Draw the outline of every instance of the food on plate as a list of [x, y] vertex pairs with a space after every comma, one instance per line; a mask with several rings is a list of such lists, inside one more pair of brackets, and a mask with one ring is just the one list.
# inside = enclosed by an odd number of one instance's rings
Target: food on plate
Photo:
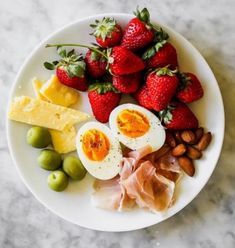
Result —
[[188, 106], [183, 103], [177, 102], [173, 102], [168, 105], [167, 109], [163, 110], [159, 114], [166, 128], [171, 129], [193, 129], [198, 128], [198, 121], [196, 117], [193, 113]]
[[[197, 118], [187, 104], [202, 98], [204, 93], [201, 83], [195, 74], [188, 72], [180, 72], [178, 66], [182, 62], [177, 59], [177, 52], [173, 44], [168, 41], [169, 35], [160, 27], [150, 22], [149, 11], [145, 8], [136, 14], [123, 29], [113, 17], [106, 17], [101, 20], [97, 20], [91, 25], [95, 39], [98, 44], [49, 44], [45, 47], [56, 47], [60, 59], [51, 63], [45, 62], [44, 66], [48, 69], [56, 71], [47, 82], [43, 83], [35, 77], [32, 81], [37, 100], [26, 96], [15, 97], [10, 107], [9, 114], [9, 119], [37, 126], [28, 130], [27, 141], [31, 146], [38, 148], [44, 148], [52, 143], [53, 148], [42, 150], [38, 158], [38, 162], [42, 168], [50, 171], [57, 170], [48, 175], [48, 184], [51, 189], [57, 191], [62, 191], [68, 186], [69, 178], [73, 180], [82, 180], [88, 171], [95, 179], [92, 201], [96, 207], [117, 211], [131, 210], [136, 207], [147, 209], [153, 212], [163, 211], [171, 207], [175, 200], [175, 189], [183, 175], [194, 176], [196, 169], [194, 163], [203, 156], [203, 152], [211, 142], [212, 136], [211, 132], [204, 132], [204, 128], [200, 127]], [[89, 120], [90, 115], [69, 107], [78, 102], [80, 96], [88, 98], [93, 114], [97, 121], [87, 122], [78, 128], [76, 124]], [[86, 48], [85, 59], [82, 54], [78, 55], [74, 50], [66, 51], [66, 46]], [[126, 96], [122, 98], [124, 94], [131, 94], [138, 104], [127, 103]], [[79, 157], [63, 155], [63, 162], [61, 154], [65, 154], [76, 150]], [[87, 95], [77, 91], [87, 91]]]
[[46, 97], [45, 97], [41, 94], [40, 90], [43, 84], [44, 83], [35, 77], [32, 79], [32, 83], [34, 91], [36, 98], [40, 99], [41, 100], [48, 101]]
[[134, 95], [135, 100], [139, 103], [138, 104], [144, 107], [149, 110], [152, 110], [153, 108], [153, 106], [149, 91], [146, 85], [143, 85]]
[[121, 46], [117, 46], [113, 48], [112, 48], [110, 56], [111, 61], [109, 66], [112, 73], [117, 76], [121, 76], [135, 73], [141, 71], [145, 68], [145, 65], [142, 59], [126, 48]]
[[101, 20], [96, 20], [95, 23], [90, 25], [93, 29], [92, 35], [96, 38], [96, 42], [102, 47], [105, 48], [109, 48], [120, 44], [122, 36], [122, 29], [120, 25], [118, 24], [114, 18], [105, 17]]
[[85, 177], [86, 173], [86, 170], [83, 165], [79, 158], [72, 156], [67, 156], [63, 161], [63, 170], [71, 179], [76, 180], [81, 180]]
[[52, 75], [50, 79], [45, 83], [44, 83], [40, 89], [40, 94], [44, 96], [49, 102], [60, 105], [66, 107], [68, 107], [77, 103], [79, 98], [79, 92], [74, 89], [67, 86], [61, 83], [56, 75]]
[[69, 181], [68, 176], [62, 171], [58, 170], [50, 173], [47, 179], [48, 186], [53, 190], [59, 192], [63, 191], [67, 188]]
[[165, 40], [163, 40], [158, 42], [151, 47], [147, 49], [144, 53], [142, 57], [146, 62], [147, 66], [147, 68], [154, 68], [152, 69], [168, 66], [173, 69], [176, 69], [178, 66], [177, 54], [176, 50], [173, 45]]
[[114, 87], [122, 93], [126, 94], [133, 93], [137, 91], [140, 85], [141, 81], [141, 74], [138, 72], [136, 73], [123, 76], [116, 76], [114, 75], [112, 79], [112, 83]]
[[194, 175], [195, 171], [195, 167], [192, 161], [189, 157], [185, 156], [182, 156], [178, 158], [178, 162], [180, 166], [186, 174], [187, 174], [192, 177]]
[[11, 104], [8, 116], [11, 120], [22, 122], [27, 124], [34, 125], [57, 130], [62, 131], [65, 127], [69, 125], [71, 126], [77, 123], [88, 120], [90, 117], [89, 115], [80, 111], [74, 109], [68, 108], [50, 103], [39, 99], [34, 99], [30, 97], [26, 96], [15, 97]]
[[52, 171], [57, 169], [61, 166], [62, 160], [61, 155], [56, 152], [56, 151], [49, 149], [45, 149], [41, 151], [39, 156], [38, 159], [38, 163], [40, 166], [42, 168], [46, 170]]
[[[160, 150], [150, 154], [151, 150], [147, 145], [144, 148], [130, 152], [127, 157], [123, 158], [120, 164], [121, 169], [118, 177], [106, 181], [96, 180], [94, 184], [94, 189], [95, 191], [92, 196], [92, 201], [95, 206], [98, 207], [111, 210], [116, 210], [120, 211], [132, 209], [136, 205], [141, 208], [146, 208], [154, 212], [166, 210], [172, 203], [174, 195], [175, 183], [179, 177], [181, 172], [180, 168], [176, 159], [170, 154], [169, 150], [160, 149]], [[169, 178], [162, 176], [168, 174]]]
[[33, 147], [38, 148], [44, 148], [51, 144], [51, 136], [48, 130], [44, 128], [35, 126], [29, 129], [27, 133], [27, 143]]
[[80, 159], [82, 163], [89, 173], [96, 178], [104, 180], [110, 179], [114, 177], [119, 173], [120, 169], [119, 164], [122, 158], [121, 148], [119, 143], [117, 139], [112, 132], [106, 125], [96, 122], [86, 122], [78, 131], [76, 143], [77, 145], [77, 151]]
[[154, 40], [159, 38], [159, 34], [162, 38], [168, 38], [168, 36], [161, 28], [156, 25], [151, 23], [150, 20], [150, 15], [147, 9], [145, 7], [144, 9], [140, 11], [137, 8], [136, 14], [135, 12], [136, 17], [130, 20], [126, 27], [125, 27], [122, 39], [121, 45], [126, 48], [130, 50], [136, 51], [146, 47], [147, 46], [151, 44]]
[[106, 58], [99, 53], [95, 51], [89, 49], [87, 52], [85, 57], [86, 67], [88, 75], [94, 78], [99, 78], [105, 75], [106, 72], [107, 62]]
[[195, 101], [203, 97], [203, 89], [201, 84], [196, 75], [195, 75], [191, 73], [181, 73], [180, 76], [180, 83], [178, 89], [178, 91], [176, 95], [177, 97], [181, 102], [188, 103]]
[[111, 129], [114, 134], [118, 137], [119, 141], [129, 148], [133, 150], [139, 149], [143, 147], [147, 144], [151, 147], [152, 151], [156, 151], [164, 144], [165, 138], [165, 131], [160, 121], [153, 113], [142, 107], [134, 104], [122, 104], [116, 108], [112, 111], [109, 120], [109, 124]]
[[89, 87], [88, 96], [88, 97], [93, 113], [95, 117], [99, 122], [104, 123], [108, 122], [111, 111], [119, 104], [121, 97], [121, 96], [117, 90], [115, 89], [111, 83], [95, 83], [97, 84], [93, 84]]
[[178, 78], [176, 74], [177, 71], [175, 69], [174, 71], [168, 68], [169, 67], [158, 68], [153, 71], [147, 76], [146, 83], [151, 100], [152, 106], [154, 110], [159, 111], [164, 110], [170, 102], [176, 91], [179, 82]]
[[51, 135], [52, 141], [53, 146], [55, 150], [56, 151], [61, 154], [65, 154], [76, 150], [76, 136], [77, 132], [75, 127], [73, 126], [66, 126], [63, 131], [53, 130], [55, 129], [50, 129], [49, 131]]
[[212, 136], [211, 132], [208, 132], [204, 134], [203, 135], [196, 146], [196, 148], [200, 151], [202, 151], [206, 149], [210, 143], [212, 138]]
[[65, 85], [81, 91], [86, 91], [88, 86], [87, 85], [87, 80], [85, 75], [85, 71], [86, 65], [83, 59], [82, 55], [77, 55], [74, 50], [72, 50], [68, 52], [62, 47], [58, 47], [58, 50], [57, 48], [58, 53], [61, 58], [59, 61], [53, 61], [52, 63], [46, 62], [45, 61], [44, 65], [47, 69], [52, 70], [56, 69], [56, 74], [60, 82]]

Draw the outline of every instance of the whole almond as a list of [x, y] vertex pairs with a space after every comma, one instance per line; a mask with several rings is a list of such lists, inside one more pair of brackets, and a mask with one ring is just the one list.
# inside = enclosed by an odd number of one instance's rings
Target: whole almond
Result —
[[172, 150], [172, 155], [176, 157], [182, 156], [186, 151], [187, 149], [185, 145], [184, 144], [180, 144], [178, 145], [174, 148]]
[[192, 177], [193, 176], [195, 172], [195, 168], [192, 160], [189, 158], [185, 156], [181, 156], [183, 157], [179, 157], [178, 160], [180, 166], [186, 174], [187, 174]]
[[195, 148], [191, 146], [188, 146], [187, 149], [187, 156], [192, 159], [194, 160], [196, 159], [200, 159], [202, 156], [202, 152]]
[[181, 137], [183, 141], [189, 144], [194, 144], [195, 140], [196, 142], [196, 137], [194, 133], [192, 133], [194, 132], [190, 130], [186, 130], [181, 133]]
[[204, 133], [204, 129], [201, 127], [199, 128], [195, 131], [196, 139], [196, 143], [200, 140]]
[[175, 147], [176, 145], [176, 141], [172, 133], [168, 132], [166, 134], [166, 143], [171, 147]]
[[183, 142], [181, 138], [181, 134], [180, 131], [176, 131], [174, 134], [176, 142], [179, 144], [181, 144]]
[[198, 150], [202, 151], [206, 149], [210, 143], [212, 138], [211, 132], [208, 132], [204, 134], [203, 135], [196, 146], [195, 146]]

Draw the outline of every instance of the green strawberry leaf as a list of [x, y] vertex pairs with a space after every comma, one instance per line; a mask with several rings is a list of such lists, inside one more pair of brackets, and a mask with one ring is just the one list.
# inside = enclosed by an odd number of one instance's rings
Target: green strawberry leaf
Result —
[[151, 47], [145, 51], [143, 55], [142, 54], [142, 59], [145, 60], [149, 59], [154, 56], [156, 51], [155, 46], [154, 46], [152, 47]]
[[176, 107], [169, 105], [167, 105], [169, 106], [165, 109], [159, 112], [159, 116], [162, 123], [163, 122], [165, 124], [169, 124], [171, 121], [173, 117], [172, 113], [170, 112]]
[[57, 49], [57, 51], [60, 57], [65, 58], [67, 57], [67, 54], [66, 49], [62, 48], [64, 47], [59, 46]]
[[55, 69], [55, 65], [53, 63], [45, 62], [44, 63], [44, 67], [49, 70], [54, 70]]
[[95, 83], [90, 85], [89, 87], [89, 91], [95, 91], [99, 94], [104, 94], [108, 92], [110, 92], [121, 93], [111, 84], [113, 83], [107, 82], [97, 82]]
[[91, 56], [90, 57], [92, 61], [96, 61], [99, 60], [100, 56], [100, 54], [94, 51], [91, 51]]
[[69, 75], [70, 76], [74, 77], [72, 76], [82, 77], [84, 74], [84, 68], [85, 70], [84, 62], [80, 61], [80, 62], [75, 63], [77, 64], [71, 64], [67, 66]]
[[166, 75], [171, 76], [175, 76], [175, 75], [178, 71], [177, 69], [173, 70], [169, 69], [169, 65], [166, 66], [161, 68], [157, 68], [154, 72], [158, 75], [156, 76], [162, 76]]
[[134, 11], [134, 15], [139, 19], [145, 23], [148, 24], [150, 23], [150, 16], [149, 12], [147, 8], [145, 8], [140, 11], [139, 12], [138, 5], [135, 13]]
[[67, 54], [67, 57], [70, 57], [75, 54], [75, 50], [74, 49], [70, 50]]

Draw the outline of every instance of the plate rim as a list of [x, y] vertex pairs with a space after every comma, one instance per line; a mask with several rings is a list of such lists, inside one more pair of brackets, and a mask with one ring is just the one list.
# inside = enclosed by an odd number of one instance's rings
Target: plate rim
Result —
[[217, 80], [211, 68], [204, 57], [196, 47], [186, 38], [182, 34], [170, 27], [158, 21], [157, 22], [160, 26], [165, 27], [178, 35], [186, 42], [187, 42], [191, 49], [195, 50], [200, 56], [203, 61], [207, 66], [213, 78], [216, 83], [217, 90], [219, 94], [219, 99], [216, 99], [220, 102], [222, 113], [221, 111], [222, 119], [220, 120], [221, 124], [221, 130], [222, 134], [219, 146], [217, 143], [219, 152], [215, 157], [215, 164], [212, 172], [208, 174], [206, 179], [202, 187], [198, 190], [193, 198], [185, 205], [180, 208], [176, 211], [174, 211], [167, 217], [155, 222], [156, 223], [140, 225], [135, 228], [109, 228], [104, 228], [90, 227], [89, 225], [79, 224], [74, 221], [63, 216], [55, 210], [51, 208], [48, 204], [39, 198], [35, 192], [31, 189], [18, 166], [15, 158], [14, 153], [10, 140], [10, 121], [8, 118], [8, 112], [11, 102], [12, 97], [19, 78], [22, 72], [27, 65], [29, 60], [31, 59], [36, 51], [51, 38], [57, 34], [71, 26], [78, 24], [80, 22], [86, 21], [93, 18], [100, 18], [108, 15], [110, 16], [117, 17], [132, 18], [134, 15], [125, 13], [117, 12], [105, 12], [107, 13], [100, 14], [90, 15], [86, 17], [76, 19], [75, 21], [66, 24], [52, 32], [39, 42], [35, 47], [29, 54], [25, 59], [18, 71], [14, 79], [9, 92], [7, 106], [6, 117], [5, 115], [6, 121], [5, 123], [6, 127], [6, 132], [8, 148], [14, 165], [21, 179], [25, 185], [32, 194], [42, 205], [48, 209], [54, 214], [67, 221], [74, 224], [91, 230], [111, 232], [121, 232], [132, 231], [141, 229], [149, 227], [160, 223], [167, 220], [180, 212], [187, 206], [195, 199], [196, 199], [201, 191], [205, 186], [208, 182], [214, 171], [218, 163], [221, 152], [223, 146], [225, 129], [225, 114], [223, 100], [219, 85]]

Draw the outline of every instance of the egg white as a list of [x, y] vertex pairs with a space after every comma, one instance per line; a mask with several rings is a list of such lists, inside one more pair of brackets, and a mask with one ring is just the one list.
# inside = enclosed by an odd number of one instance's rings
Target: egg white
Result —
[[[79, 130], [77, 134], [76, 141], [77, 152], [80, 159], [84, 166], [90, 174], [96, 178], [103, 180], [107, 180], [112, 178], [114, 177], [119, 173], [120, 169], [119, 165], [122, 158], [122, 154], [120, 144], [118, 140], [113, 134], [111, 130], [105, 125], [98, 122], [88, 122], [82, 126]], [[87, 131], [91, 129], [95, 129], [104, 133], [107, 137], [110, 143], [110, 149], [106, 157], [101, 161], [95, 161], [91, 160], [84, 154], [82, 146], [82, 135]]]
[[[119, 141], [129, 148], [133, 150], [139, 149], [142, 148], [147, 145], [151, 145], [152, 151], [155, 151], [159, 149], [164, 144], [166, 135], [164, 127], [162, 126], [160, 121], [153, 113], [146, 109], [138, 105], [128, 103], [130, 104], [124, 104], [120, 105], [113, 110], [110, 115], [109, 120], [109, 125], [112, 131], [117, 137]], [[117, 121], [118, 114], [122, 111], [127, 109], [130, 110], [134, 110], [139, 112], [145, 115], [149, 122], [150, 127], [148, 131], [142, 136], [134, 138], [129, 137], [122, 133], [118, 126]]]

